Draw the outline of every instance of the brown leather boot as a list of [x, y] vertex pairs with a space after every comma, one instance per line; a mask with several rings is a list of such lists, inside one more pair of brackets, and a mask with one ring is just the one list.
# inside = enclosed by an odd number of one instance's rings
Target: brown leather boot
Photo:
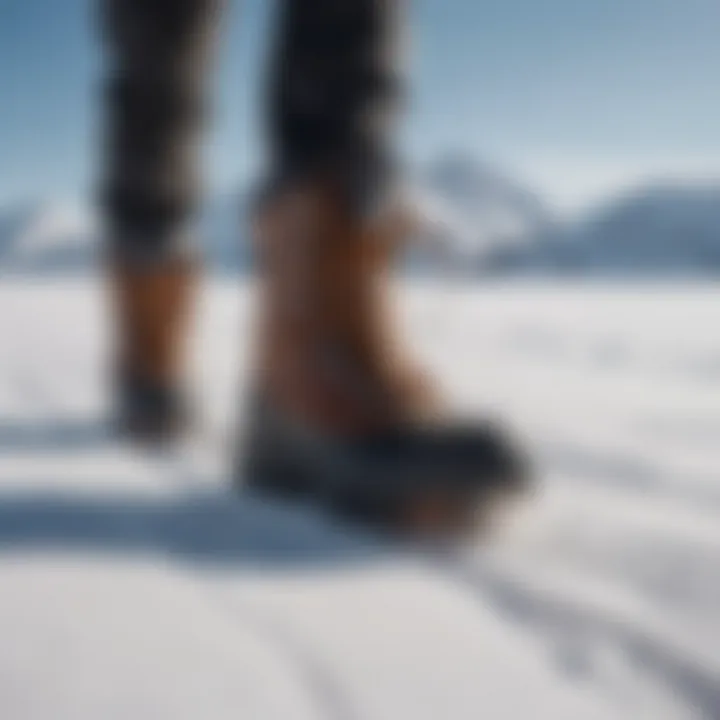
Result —
[[117, 410], [116, 424], [122, 434], [135, 441], [154, 444], [172, 440], [184, 429], [189, 419], [182, 392], [182, 376], [186, 338], [197, 273], [193, 261], [178, 258], [157, 266], [139, 267], [118, 261], [111, 263], [110, 276], [116, 332], [115, 375]]
[[258, 214], [256, 232], [262, 277], [259, 356], [255, 373], [256, 400], [249, 422], [248, 442], [238, 481], [265, 492], [306, 496], [323, 501], [333, 508], [394, 527], [449, 530], [464, 528], [491, 496], [515, 492], [525, 486], [527, 473], [525, 461], [503, 432], [486, 425], [462, 426], [445, 419], [428, 380], [410, 364], [398, 345], [399, 334], [392, 324], [389, 275], [392, 255], [404, 236], [404, 218], [388, 213], [369, 222], [356, 216], [329, 184], [318, 183], [286, 192], [266, 204]]

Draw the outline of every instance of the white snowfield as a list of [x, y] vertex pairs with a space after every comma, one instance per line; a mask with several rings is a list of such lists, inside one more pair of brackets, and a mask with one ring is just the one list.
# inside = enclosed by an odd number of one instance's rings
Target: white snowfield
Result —
[[306, 509], [275, 506], [230, 494], [232, 426], [244, 389], [237, 383], [249, 361], [250, 289], [214, 281], [202, 301], [193, 376], [207, 428], [186, 448], [160, 455], [140, 456], [116, 444], [102, 428], [105, 337], [102, 296], [95, 281], [0, 281], [0, 719], [5, 720], [288, 720], [510, 720], [720, 718], [720, 289], [709, 286], [583, 286], [518, 283], [480, 287], [409, 284], [401, 293], [412, 342], [444, 379], [451, 398], [468, 411], [498, 413], [511, 418], [538, 458], [541, 489], [495, 540], [446, 557], [392, 548]]

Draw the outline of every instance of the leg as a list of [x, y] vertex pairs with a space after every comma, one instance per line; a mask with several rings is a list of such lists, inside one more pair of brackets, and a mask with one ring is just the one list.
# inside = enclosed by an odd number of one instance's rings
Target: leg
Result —
[[150, 439], [172, 434], [181, 422], [179, 391], [183, 349], [196, 274], [188, 228], [198, 193], [198, 138], [205, 106], [206, 78], [221, 0], [105, 0], [105, 22], [110, 60], [107, 94], [104, 172], [102, 192], [105, 213], [110, 281], [113, 288], [117, 347], [114, 368], [120, 427], [132, 436]]
[[360, 203], [371, 203], [383, 193], [392, 175], [392, 140], [393, 120], [400, 96], [399, 33], [402, 0], [285, 0], [271, 80], [269, 111], [270, 144], [274, 178], [281, 181], [326, 172], [334, 173], [347, 191]]
[[471, 514], [478, 498], [522, 486], [525, 473], [520, 457], [501, 433], [457, 427], [439, 420], [432, 391], [399, 348], [388, 301], [387, 282], [392, 253], [405, 231], [405, 224], [392, 207], [392, 115], [399, 96], [397, 61], [399, 0], [286, 0], [271, 96], [271, 178], [257, 214], [256, 230], [262, 278], [260, 355], [255, 380], [256, 398], [243, 474], [250, 485], [269, 492], [303, 494], [349, 511], [412, 525], [454, 525]]
[[[371, 237], [368, 209], [382, 208], [392, 176], [391, 141], [393, 111], [399, 96], [398, 58], [398, 16], [402, 0], [284, 0], [269, 92], [270, 177], [259, 213], [261, 227], [258, 252], [266, 271], [266, 342], [261, 342], [261, 371], [271, 392], [278, 390], [282, 400], [327, 423], [325, 405], [343, 405], [342, 414], [363, 416], [369, 413], [357, 404], [358, 387], [370, 385], [381, 394], [386, 383], [367, 382], [348, 371], [351, 380], [341, 388], [310, 356], [327, 345], [343, 367], [359, 361], [370, 374], [378, 372], [387, 348], [377, 341], [378, 326], [384, 323], [383, 313], [377, 311], [375, 287], [378, 274], [370, 269], [377, 244]], [[279, 392], [280, 385], [291, 386]]]
[[187, 239], [187, 224], [196, 202], [198, 191], [198, 136], [206, 103], [207, 76], [221, 0], [105, 0], [105, 21], [110, 59], [110, 68], [107, 95], [103, 196], [109, 240], [113, 252], [134, 262], [160, 262], [183, 249]]

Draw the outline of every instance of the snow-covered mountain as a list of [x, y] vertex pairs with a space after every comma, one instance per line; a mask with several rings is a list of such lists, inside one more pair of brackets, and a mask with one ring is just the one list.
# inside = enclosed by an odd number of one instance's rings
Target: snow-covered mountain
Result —
[[459, 263], [473, 272], [543, 271], [580, 274], [697, 275], [720, 273], [720, 182], [654, 182], [607, 201], [578, 220], [563, 223], [552, 216], [534, 193], [477, 163], [456, 158], [443, 161], [431, 169], [424, 187], [429, 189], [425, 196], [426, 206], [439, 218], [435, 225], [451, 262]]
[[[655, 183], [609, 201], [573, 223], [561, 223], [546, 207], [536, 193], [482, 163], [459, 155], [446, 157], [415, 173], [412, 193], [420, 219], [420, 230], [407, 255], [407, 266], [414, 270], [479, 275], [522, 271], [565, 272], [576, 274], [720, 274], [720, 183], [685, 184]], [[0, 212], [0, 271], [24, 273], [85, 271], [97, 261], [100, 248], [96, 223], [89, 213], [69, 204], [41, 203]], [[248, 239], [247, 194], [211, 197], [198, 217], [198, 234], [203, 240], [207, 267], [215, 271], [234, 273], [245, 271], [253, 265]]]
[[[440, 264], [478, 271], [483, 267], [492, 268], [526, 252], [528, 244], [548, 222], [548, 213], [535, 195], [486, 166], [458, 155], [440, 160], [417, 174], [412, 193], [420, 212], [421, 229], [416, 247], [421, 249], [411, 255], [414, 263], [436, 268]], [[0, 270], [25, 272], [85, 270], [97, 260], [99, 247], [97, 225], [87, 214], [69, 205], [40, 203], [0, 214]], [[199, 215], [197, 232], [203, 241], [207, 265], [216, 271], [237, 272], [247, 269], [253, 263], [247, 237], [247, 194], [237, 193], [209, 198]]]
[[418, 175], [419, 179], [415, 187], [415, 195], [422, 222], [414, 260], [422, 263], [428, 256], [432, 261], [473, 272], [492, 272], [524, 264], [525, 260], [554, 228], [556, 222], [537, 194], [487, 165], [463, 155], [457, 154], [439, 159]]
[[720, 272], [720, 184], [707, 182], [690, 184], [663, 182], [640, 188], [593, 211], [577, 226], [567, 229], [562, 240], [555, 245], [555, 259], [576, 270], [594, 272], [666, 274], [670, 273], [713, 274]]
[[26, 205], [0, 213], [0, 270], [7, 272], [43, 272], [87, 269], [95, 262], [98, 250], [96, 224], [91, 215], [78, 206], [54, 202]]
[[[97, 219], [88, 211], [76, 205], [56, 202], [41, 202], [0, 212], [0, 272], [15, 274], [85, 272], [97, 264], [102, 248]], [[242, 203], [234, 197], [221, 196], [210, 199], [198, 217], [198, 235], [204, 238], [207, 263], [213, 270], [236, 272], [250, 264], [248, 247], [240, 240], [242, 223]]]

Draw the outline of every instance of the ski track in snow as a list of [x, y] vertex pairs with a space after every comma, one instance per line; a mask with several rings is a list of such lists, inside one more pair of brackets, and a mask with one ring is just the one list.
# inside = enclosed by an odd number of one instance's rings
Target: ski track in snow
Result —
[[[251, 312], [248, 288], [214, 281], [203, 298], [192, 372], [206, 427], [188, 446], [161, 455], [138, 457], [115, 444], [98, 421], [105, 411], [102, 368], [106, 346], [101, 295], [95, 281], [5, 282], [0, 289], [0, 337], [12, 339], [0, 349], [0, 586], [12, 587], [8, 598], [0, 591], [0, 633], [11, 639], [0, 656], [0, 715], [11, 720], [52, 717], [198, 717], [279, 717], [355, 719], [446, 717], [720, 718], [720, 336], [720, 291], [708, 286], [561, 286], [521, 283], [476, 288], [413, 282], [402, 294], [411, 342], [444, 379], [449, 394], [462, 408], [511, 416], [535, 453], [542, 479], [539, 492], [494, 540], [445, 556], [389, 547], [311, 512], [233, 499], [227, 488], [247, 351]], [[133, 631], [164, 668], [149, 688], [133, 653]], [[117, 586], [116, 621], [128, 624], [127, 639], [96, 615], [106, 587]], [[114, 691], [103, 666], [126, 668]], [[141, 602], [144, 595], [174, 607], [167, 611]], [[74, 669], [60, 649], [79, 653]], [[48, 606], [37, 600], [41, 591], [55, 598]], [[57, 643], [47, 658], [32, 654]]]

